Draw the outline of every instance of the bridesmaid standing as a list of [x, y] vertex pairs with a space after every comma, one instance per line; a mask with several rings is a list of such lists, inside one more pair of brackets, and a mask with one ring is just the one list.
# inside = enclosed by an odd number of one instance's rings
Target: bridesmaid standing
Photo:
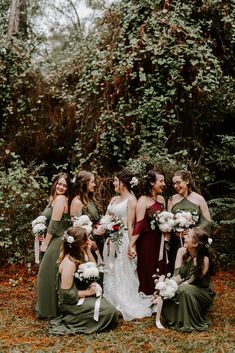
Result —
[[144, 179], [143, 188], [143, 194], [138, 200], [136, 210], [136, 222], [129, 248], [129, 257], [135, 257], [137, 253], [137, 270], [140, 283], [139, 291], [147, 295], [152, 295], [155, 289], [154, 280], [152, 276], [155, 274], [157, 269], [159, 269], [159, 274], [167, 274], [167, 269], [165, 251], [164, 252], [163, 259], [159, 261], [159, 256], [162, 234], [159, 229], [152, 230], [150, 223], [153, 218], [153, 214], [159, 211], [163, 211], [165, 208], [165, 199], [161, 195], [165, 187], [165, 183], [164, 176], [160, 173], [150, 169]]
[[57, 270], [56, 261], [59, 255], [60, 248], [62, 241], [61, 237], [66, 229], [70, 226], [69, 209], [69, 195], [71, 187], [69, 175], [65, 173], [60, 173], [54, 177], [54, 178], [49, 199], [49, 204], [42, 213], [47, 219], [48, 226], [47, 230], [47, 234], [41, 249], [44, 253], [39, 269], [37, 285], [37, 295], [36, 314], [37, 318], [44, 319], [54, 317], [56, 317], [58, 313], [57, 296], [55, 282]]
[[[99, 212], [96, 203], [94, 195], [95, 185], [95, 179], [94, 174], [88, 171], [82, 170], [76, 174], [75, 179], [73, 193], [73, 198], [71, 203], [70, 212], [71, 218], [76, 217], [82, 215], [87, 215], [93, 223], [94, 226], [100, 218]], [[103, 251], [104, 241], [103, 237], [98, 236], [91, 234], [94, 240], [92, 250], [95, 251], [94, 256], [100, 257]], [[99, 258], [95, 258], [99, 262], [103, 259]], [[99, 253], [96, 252], [98, 246]]]
[[[172, 178], [172, 183], [174, 188], [176, 192], [173, 196], [169, 198], [167, 208], [169, 212], [176, 213], [179, 211], [189, 211], [194, 215], [195, 225], [199, 227], [209, 233], [211, 229], [211, 218], [208, 206], [203, 196], [193, 190], [193, 183], [190, 171], [176, 171]], [[187, 232], [187, 230], [183, 232], [176, 232], [171, 235], [169, 257], [169, 272], [173, 273], [176, 256], [178, 249], [182, 246], [180, 241], [180, 237], [184, 238]]]

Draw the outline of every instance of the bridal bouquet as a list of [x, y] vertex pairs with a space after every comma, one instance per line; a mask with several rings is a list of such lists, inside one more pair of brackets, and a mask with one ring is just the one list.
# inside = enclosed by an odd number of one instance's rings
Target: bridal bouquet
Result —
[[122, 241], [123, 231], [126, 230], [125, 226], [120, 219], [112, 215], [106, 215], [101, 218], [95, 228], [99, 231], [105, 231], [108, 236], [115, 245], [118, 248], [122, 243]]
[[47, 219], [45, 216], [41, 215], [36, 218], [36, 219], [32, 221], [32, 231], [35, 237], [34, 244], [35, 259], [35, 263], [39, 264], [40, 260], [39, 256], [40, 250], [40, 242], [42, 242], [44, 237], [43, 234], [46, 233], [47, 227], [46, 222], [47, 224]]
[[92, 231], [92, 223], [90, 219], [87, 215], [83, 215], [75, 217], [73, 219], [73, 227], [79, 226], [85, 228], [88, 234], [89, 235]]
[[184, 231], [185, 228], [189, 228], [190, 226], [195, 225], [198, 220], [199, 216], [195, 213], [191, 213], [190, 211], [186, 211], [180, 210], [175, 213], [175, 227], [174, 227], [176, 231], [180, 232]]

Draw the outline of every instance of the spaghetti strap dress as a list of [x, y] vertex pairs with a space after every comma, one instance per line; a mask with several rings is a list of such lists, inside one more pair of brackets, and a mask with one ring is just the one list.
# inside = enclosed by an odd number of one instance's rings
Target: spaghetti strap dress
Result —
[[150, 223], [152, 221], [154, 213], [163, 211], [163, 205], [157, 201], [152, 205], [148, 208], [143, 219], [137, 222], [136, 223], [134, 228], [133, 235], [139, 235], [139, 236], [136, 242], [137, 258], [137, 268], [138, 276], [140, 284], [138, 290], [146, 295], [152, 295], [155, 290], [155, 285], [153, 275], [158, 271], [159, 275], [163, 274], [167, 275], [167, 265], [166, 252], [164, 251], [163, 259], [159, 261], [159, 256], [162, 234], [159, 229], [152, 230]]
[[[208, 317], [208, 310], [212, 305], [215, 293], [210, 286], [210, 277], [207, 273], [203, 278], [195, 280], [192, 284], [184, 283], [180, 284], [175, 296], [171, 299], [163, 301], [162, 315], [170, 328], [181, 331], [189, 331], [199, 330], [197, 331], [207, 330], [210, 325], [210, 321]], [[175, 270], [174, 274], [176, 277], [179, 273], [183, 279], [191, 278], [195, 270], [192, 259], [189, 262], [183, 263], [181, 267]]]
[[[150, 303], [151, 303], [149, 298], [144, 298], [139, 292], [139, 282], [136, 267], [136, 259], [128, 259], [128, 251], [129, 239], [127, 229], [122, 231], [121, 244], [117, 245], [113, 243], [110, 239], [107, 239], [104, 246], [103, 256], [104, 262], [104, 295], [107, 300], [114, 305], [117, 310], [121, 313], [124, 320], [127, 321], [135, 319], [139, 319], [153, 315], [149, 307]], [[127, 204], [128, 200], [127, 199], [117, 204], [110, 203], [107, 209], [108, 213], [120, 219], [126, 227], [128, 209], [127, 208]]]

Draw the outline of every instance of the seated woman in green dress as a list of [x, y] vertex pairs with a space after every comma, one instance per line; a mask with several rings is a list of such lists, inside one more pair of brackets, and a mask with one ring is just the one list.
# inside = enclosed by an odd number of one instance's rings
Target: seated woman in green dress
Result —
[[182, 247], [178, 250], [175, 265], [175, 270], [174, 274], [175, 280], [179, 283], [179, 287], [174, 298], [163, 301], [162, 315], [169, 327], [181, 331], [189, 331], [198, 330], [200, 331], [208, 329], [210, 322], [207, 315], [207, 311], [212, 304], [215, 294], [210, 285], [211, 276], [214, 275], [217, 268], [217, 257], [210, 244], [211, 240], [206, 232], [199, 227], [192, 229], [191, 228], [185, 236], [184, 247]]
[[[175, 214], [178, 212], [183, 211], [189, 212], [192, 214], [195, 225], [200, 227], [207, 232], [210, 233], [211, 227], [211, 218], [208, 206], [206, 201], [202, 195], [195, 191], [193, 182], [190, 171], [180, 171], [175, 172], [172, 178], [172, 183], [175, 190], [177, 193], [170, 197], [167, 204], [167, 210]], [[170, 245], [170, 250], [168, 253], [169, 262], [168, 267], [168, 272], [173, 273], [174, 267], [177, 251], [182, 245], [184, 237], [187, 232], [187, 228], [184, 232], [175, 232], [171, 234]]]
[[80, 265], [86, 262], [95, 262], [94, 258], [91, 252], [91, 242], [88, 238], [86, 230], [81, 227], [70, 227], [65, 233], [61, 249], [60, 255], [57, 261], [58, 266], [57, 281], [57, 287], [59, 310], [60, 316], [50, 321], [49, 333], [54, 334], [67, 334], [84, 333], [89, 334], [94, 332], [98, 332], [111, 329], [117, 326], [117, 314], [116, 309], [97, 292], [97, 288], [101, 289], [97, 283], [86, 284], [84, 281], [76, 281], [75, 273]]

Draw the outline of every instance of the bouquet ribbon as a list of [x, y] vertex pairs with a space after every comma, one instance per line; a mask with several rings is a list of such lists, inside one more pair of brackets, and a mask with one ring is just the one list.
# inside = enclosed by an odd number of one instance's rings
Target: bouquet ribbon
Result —
[[36, 235], [34, 241], [34, 249], [35, 259], [35, 263], [38, 264], [40, 263], [39, 255], [40, 251], [40, 243], [38, 235]]
[[[164, 237], [162, 233], [161, 240], [159, 253], [159, 257], [158, 260], [159, 261], [163, 260], [164, 248]], [[166, 263], [167, 263], [169, 262], [168, 257], [167, 250], [166, 252]]]
[[[99, 312], [102, 296], [102, 287], [96, 282], [95, 281], [96, 293], [96, 298], [97, 298], [95, 302], [94, 311], [93, 319], [98, 322], [99, 320]], [[82, 305], [85, 299], [86, 298], [80, 298], [78, 301], [77, 305], [79, 306]]]

